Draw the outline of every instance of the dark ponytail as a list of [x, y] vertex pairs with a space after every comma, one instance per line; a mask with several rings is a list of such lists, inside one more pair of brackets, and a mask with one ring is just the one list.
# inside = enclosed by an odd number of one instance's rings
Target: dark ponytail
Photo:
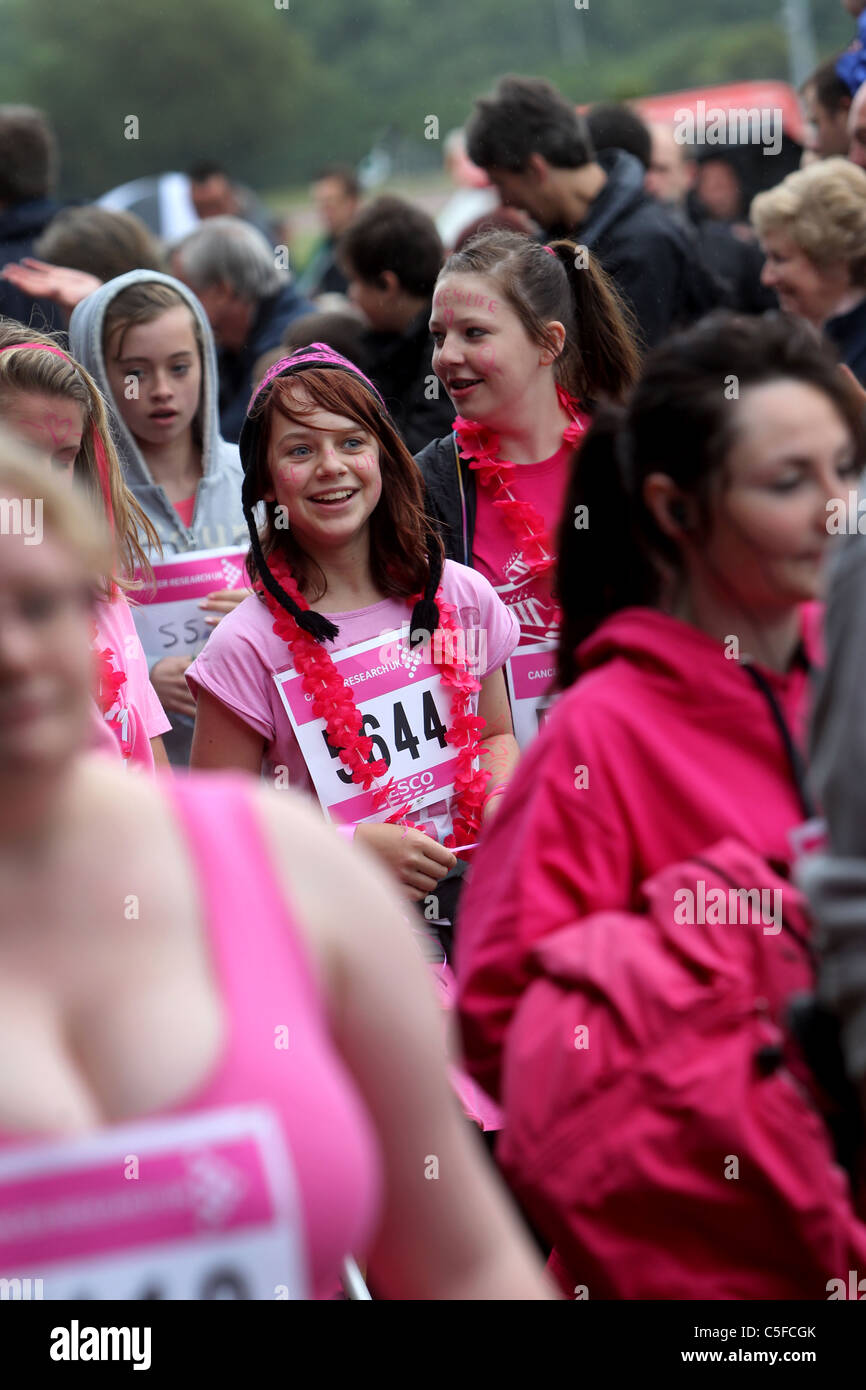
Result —
[[433, 526], [428, 526], [425, 540], [428, 564], [428, 575], [423, 595], [414, 605], [411, 621], [410, 634], [410, 647], [415, 645], [414, 635], [418, 632], [417, 643], [422, 642], [437, 629], [439, 621], [439, 610], [435, 600], [435, 595], [441, 581], [444, 564], [444, 550], [439, 532]]
[[789, 378], [813, 386], [830, 400], [849, 429], [862, 466], [865, 452], [862, 414], [830, 352], [801, 321], [779, 314], [748, 318], [721, 310], [669, 339], [649, 355], [627, 407], [600, 409], [574, 460], [558, 537], [558, 557], [555, 585], [561, 612], [557, 684], [567, 688], [579, 674], [575, 648], [609, 616], [628, 606], [658, 606], [664, 583], [682, 572], [682, 552], [678, 541], [661, 530], [644, 500], [644, 483], [652, 472], [665, 473], [693, 506], [693, 539], [699, 542], [711, 531], [718, 486], [739, 427], [738, 402], [746, 389]]
[[661, 579], [643, 541], [640, 503], [631, 470], [627, 412], [621, 407], [610, 405], [600, 407], [575, 459], [560, 521], [555, 586], [561, 611], [556, 683], [563, 689], [572, 684], [578, 674], [575, 656], [576, 648], [604, 619], [620, 609], [634, 605], [652, 605], [657, 599]]
[[561, 384], [576, 397], [590, 402], [601, 398], [622, 401], [635, 383], [640, 369], [640, 356], [637, 346], [639, 329], [631, 309], [621, 297], [614, 283], [587, 249], [570, 240], [552, 242], [550, 249], [565, 271], [574, 306], [575, 332], [567, 335], [565, 347], [559, 362]]

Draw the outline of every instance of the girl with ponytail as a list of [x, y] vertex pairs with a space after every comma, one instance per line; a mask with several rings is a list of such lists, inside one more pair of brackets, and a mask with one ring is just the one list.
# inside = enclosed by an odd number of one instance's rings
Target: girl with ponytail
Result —
[[124, 481], [110, 431], [105, 403], [90, 374], [53, 339], [10, 320], [0, 320], [0, 422], [13, 434], [29, 442], [64, 479], [84, 490], [109, 523], [114, 547], [114, 573], [103, 575], [102, 596], [95, 610], [94, 650], [97, 664], [96, 702], [113, 739], [97, 724], [102, 741], [131, 764], [153, 770], [155, 763], [167, 764], [161, 735], [172, 727], [149, 680], [146, 660], [125, 594], [135, 588], [135, 570], [153, 576], [146, 552], [159, 546], [157, 535]]
[[559, 616], [552, 582], [556, 557], [555, 541], [572, 455], [580, 446], [598, 400], [621, 400], [634, 381], [639, 363], [633, 319], [609, 278], [585, 249], [566, 239], [546, 246], [510, 230], [480, 233], [446, 261], [435, 290], [430, 326], [435, 345], [433, 367], [459, 413], [452, 436], [431, 443], [416, 457], [426, 482], [428, 509], [440, 528], [447, 555], [483, 573], [519, 620], [522, 649], [509, 664], [509, 686], [518, 740], [524, 747], [535, 734], [547, 710]]
[[[318, 797], [329, 818], [379, 855], [414, 902], [438, 893], [440, 881], [458, 865], [454, 850], [476, 842], [481, 822], [493, 814], [517, 757], [501, 667], [517, 643], [517, 624], [483, 577], [443, 557], [441, 543], [423, 513], [421, 479], [375, 388], [349, 361], [318, 343], [274, 364], [255, 392], [239, 442], [244, 473], [243, 502], [252, 545], [248, 565], [256, 592], [220, 623], [187, 675], [198, 704], [191, 765], [201, 768], [241, 768]], [[424, 913], [431, 920], [445, 915], [437, 898]]]

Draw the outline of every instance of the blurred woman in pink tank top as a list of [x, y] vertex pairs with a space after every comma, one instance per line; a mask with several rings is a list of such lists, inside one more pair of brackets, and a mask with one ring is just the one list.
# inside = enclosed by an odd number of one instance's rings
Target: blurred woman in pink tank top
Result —
[[[447, 1084], [437, 1008], [420, 957], [402, 922], [399, 903], [374, 861], [338, 841], [300, 801], [233, 776], [129, 779], [113, 761], [85, 754], [94, 670], [88, 630], [108, 545], [83, 501], [0, 441], [0, 496], [39, 502], [44, 534], [38, 546], [13, 533], [0, 551], [0, 1052], [19, 1061], [0, 1073], [0, 1275], [46, 1271], [46, 1296], [127, 1297], [203, 1297], [217, 1275], [257, 1298], [326, 1296], [350, 1251], [366, 1263], [375, 1293], [386, 1298], [548, 1298], [552, 1295], [532, 1248], [455, 1107]], [[167, 1287], [178, 1289], [185, 1276], [176, 1251], [221, 1250], [226, 1256], [197, 1292], [141, 1293], [154, 1260]], [[60, 1230], [74, 1192], [91, 1200], [78, 1203], [75, 1230]], [[173, 1203], [155, 1206], [161, 1173], [171, 1185]], [[126, 1182], [139, 1162], [149, 1183]]]

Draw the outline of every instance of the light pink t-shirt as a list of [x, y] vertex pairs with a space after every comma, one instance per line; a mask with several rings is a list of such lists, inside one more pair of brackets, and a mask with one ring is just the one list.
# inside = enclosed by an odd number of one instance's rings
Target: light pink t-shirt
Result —
[[[253, 595], [224, 617], [185, 674], [194, 697], [203, 688], [261, 734], [264, 741], [263, 773], [270, 777], [278, 766], [287, 768], [289, 784], [315, 798], [316, 792], [274, 679], [275, 673], [292, 669], [292, 657], [285, 643], [273, 633], [274, 619], [261, 599]], [[480, 679], [503, 666], [520, 638], [517, 621], [497, 597], [488, 581], [475, 571], [449, 560], [444, 563], [442, 586], [444, 600], [455, 607], [454, 621], [466, 631], [465, 644], [469, 668]], [[330, 651], [338, 651], [403, 627], [411, 618], [411, 606], [406, 600], [386, 599], [365, 609], [344, 613], [327, 613], [339, 629], [338, 638], [323, 645]], [[426, 826], [431, 821], [441, 828], [442, 808], [438, 805], [425, 807], [410, 819]], [[473, 710], [477, 710], [477, 695], [472, 697]]]
[[[478, 485], [477, 490], [477, 510], [473, 544], [473, 564], [492, 584], [500, 598], [515, 615], [520, 625], [520, 644], [557, 639], [556, 608], [551, 589], [554, 572], [552, 568], [540, 576], [529, 575], [521, 557], [521, 548], [505, 521], [501, 511], [494, 506], [491, 489]], [[554, 548], [574, 450], [574, 445], [563, 444], [556, 454], [544, 461], [517, 467], [510, 491], [515, 500], [530, 503], [543, 517]]]
[[155, 766], [150, 740], [170, 729], [171, 724], [149, 679], [147, 661], [136, 631], [129, 604], [123, 594], [117, 594], [112, 602], [103, 601], [97, 605], [96, 620], [97, 635], [95, 645], [100, 649], [108, 649], [113, 653], [112, 662], [115, 670], [125, 672], [127, 680], [120, 688], [114, 706], [104, 714], [104, 718], [129, 762], [153, 770]]

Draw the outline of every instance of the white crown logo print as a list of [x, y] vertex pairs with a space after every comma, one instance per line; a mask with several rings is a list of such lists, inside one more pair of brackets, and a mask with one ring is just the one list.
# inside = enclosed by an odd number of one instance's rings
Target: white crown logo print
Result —
[[198, 1218], [204, 1225], [215, 1226], [224, 1222], [244, 1194], [246, 1183], [233, 1166], [215, 1154], [206, 1152], [193, 1157], [188, 1164], [188, 1179], [190, 1200]]
[[243, 574], [242, 569], [225, 558], [222, 558], [220, 562], [221, 568], [228, 588], [234, 587]]

